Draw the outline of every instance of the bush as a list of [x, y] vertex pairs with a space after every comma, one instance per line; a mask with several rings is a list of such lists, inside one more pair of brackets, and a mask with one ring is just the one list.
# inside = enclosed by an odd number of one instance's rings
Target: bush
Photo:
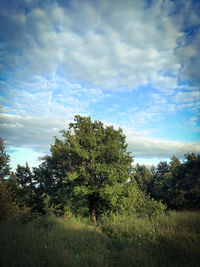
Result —
[[113, 188], [107, 192], [103, 192], [105, 194], [107, 193], [106, 198], [114, 200], [110, 209], [106, 214], [110, 214], [114, 213], [122, 215], [131, 216], [133, 215], [139, 217], [148, 215], [149, 217], [156, 216], [163, 213], [166, 209], [166, 205], [162, 204], [162, 202], [159, 202], [151, 198], [142, 191], [141, 191], [136, 183], [133, 182], [129, 183], [125, 184], [127, 185], [121, 185]]

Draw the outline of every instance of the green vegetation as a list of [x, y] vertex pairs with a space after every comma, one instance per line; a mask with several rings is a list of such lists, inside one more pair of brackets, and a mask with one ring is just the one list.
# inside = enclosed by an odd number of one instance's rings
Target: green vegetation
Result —
[[158, 216], [150, 219], [148, 217], [138, 218], [133, 216], [129, 217], [116, 215], [104, 216], [100, 219], [97, 227], [93, 226], [89, 224], [89, 219], [62, 218], [58, 218], [46, 216], [37, 218], [28, 223], [13, 222], [0, 224], [0, 255], [2, 267], [23, 266], [81, 266], [92, 266], [96, 267], [109, 266], [107, 267], [140, 266], [199, 266], [200, 260], [200, 233], [199, 229], [200, 221], [200, 213], [196, 212], [171, 212], [167, 215]]
[[138, 165], [134, 168], [133, 176], [141, 190], [151, 195], [151, 197], [157, 200], [160, 200], [167, 205], [167, 207], [171, 209], [182, 210], [200, 209], [200, 156], [193, 153], [188, 153], [190, 154], [185, 155], [186, 160], [184, 162], [180, 162], [180, 160], [174, 156], [171, 159], [170, 163], [160, 161], [156, 169], [154, 166], [150, 171], [143, 165], [136, 164]]
[[[31, 171], [27, 163], [23, 166], [18, 165], [16, 172], [9, 176], [5, 174], [0, 184], [0, 187], [4, 188], [9, 196], [9, 203], [17, 203], [16, 209], [19, 208], [30, 213], [51, 214], [58, 216], [63, 216], [69, 214], [77, 216], [88, 217], [90, 213], [94, 223], [102, 214], [117, 213], [130, 215], [133, 213], [153, 215], [164, 211], [166, 206], [150, 197], [143, 191], [139, 187], [133, 176], [132, 157], [127, 150], [126, 138], [121, 129], [116, 130], [111, 126], [104, 126], [102, 122], [96, 121], [92, 122], [90, 117], [83, 117], [76, 115], [74, 123], [70, 123], [68, 130], [62, 132], [62, 139], [55, 138], [55, 143], [51, 147], [51, 154], [44, 157], [42, 163]], [[5, 206], [5, 201], [1, 200], [1, 206]], [[2, 145], [2, 153], [5, 157], [4, 147]], [[17, 216], [13, 212], [13, 219]], [[11, 213], [8, 219], [12, 219]]]
[[200, 260], [200, 234], [199, 236], [200, 213], [196, 212], [169, 212], [168, 215], [162, 215], [149, 219], [148, 217], [138, 218], [133, 217], [114, 216], [111, 218], [107, 218], [103, 219], [102, 228], [106, 234], [112, 238], [113, 250], [116, 266], [199, 266]]
[[161, 162], [150, 170], [146, 166], [137, 164], [134, 169], [132, 165], [133, 159], [127, 149], [126, 139], [121, 129], [116, 130], [111, 126], [105, 126], [99, 121], [92, 122], [90, 117], [75, 116], [75, 123], [70, 123], [67, 131], [62, 131], [62, 139], [55, 138], [55, 143], [51, 147], [51, 154], [45, 156], [41, 164], [31, 170], [28, 165], [22, 166], [18, 165], [15, 173], [11, 172], [9, 164], [9, 157], [6, 153], [2, 139], [0, 139], [0, 250], [1, 266], [109, 266], [200, 266], [200, 156], [193, 153], [185, 155], [186, 159], [183, 163], [177, 157], [172, 157], [171, 163]]
[[[110, 211], [116, 209], [116, 202], [124, 188], [121, 187], [127, 182], [130, 175], [132, 158], [126, 150], [127, 145], [121, 129], [116, 130], [111, 126], [104, 127], [103, 123], [98, 121], [92, 122], [90, 117], [85, 118], [80, 116], [75, 116], [75, 122], [69, 124], [69, 129], [66, 131], [62, 131], [62, 139], [55, 138], [55, 144], [51, 146], [51, 155], [45, 157], [43, 165], [37, 169], [37, 176], [35, 178], [38, 184], [38, 189], [40, 189], [50, 197], [50, 204], [57, 207], [57, 213], [62, 214], [67, 211], [84, 216], [88, 216], [92, 211], [98, 215], [106, 211]], [[48, 173], [44, 172], [48, 168]]]

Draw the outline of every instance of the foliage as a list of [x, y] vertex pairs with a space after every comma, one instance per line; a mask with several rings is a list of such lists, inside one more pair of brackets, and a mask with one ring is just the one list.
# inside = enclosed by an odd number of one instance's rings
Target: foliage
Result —
[[50, 216], [42, 216], [26, 224], [16, 223], [0, 223], [0, 234], [1, 238], [0, 247], [1, 266], [78, 266], [112, 267], [121, 266], [147, 266], [151, 267], [162, 266], [179, 266], [183, 267], [192, 266], [199, 266], [200, 259], [199, 232], [200, 214], [197, 212], [169, 212], [169, 214], [164, 214], [149, 219], [148, 216], [142, 218], [140, 217], [113, 214], [109, 216], [104, 216], [99, 222], [99, 226], [95, 227], [82, 222], [76, 219], [57, 218]]
[[147, 217], [139, 217], [113, 214], [109, 216], [103, 216], [100, 224], [102, 229], [113, 241], [112, 243], [114, 248], [113, 252], [116, 266], [194, 266], [198, 266], [200, 260], [199, 241], [200, 240], [199, 231], [200, 216], [199, 212], [170, 212], [167, 214], [162, 214], [150, 219]]
[[[55, 144], [51, 146], [51, 155], [45, 156], [42, 164], [37, 168], [33, 168], [33, 175], [37, 185], [37, 189], [40, 195], [48, 197], [43, 199], [44, 208], [47, 213], [47, 206], [50, 213], [53, 211], [56, 215], [72, 214], [84, 216], [88, 216], [92, 210], [99, 216], [100, 214], [113, 212], [128, 213], [126, 214], [136, 213], [152, 215], [165, 209], [165, 206], [153, 200], [142, 192], [133, 178], [132, 158], [126, 150], [127, 146], [124, 135], [121, 129], [116, 130], [111, 126], [104, 126], [102, 122], [96, 121], [92, 122], [90, 117], [75, 116], [75, 123], [70, 123], [68, 131], [62, 131], [62, 139], [55, 138]], [[142, 171], [138, 164], [138, 170], [146, 174], [145, 179], [149, 181], [153, 178], [150, 172], [145, 166], [142, 166]], [[48, 202], [48, 205], [44, 204]]]
[[91, 122], [90, 117], [75, 116], [75, 123], [70, 123], [68, 131], [62, 131], [62, 139], [55, 138], [55, 144], [51, 146], [51, 155], [44, 158], [44, 162], [35, 171], [38, 175], [36, 178], [39, 189], [44, 190], [51, 198], [52, 205], [56, 206], [60, 205], [60, 210], [62, 214], [67, 206], [73, 213], [88, 215], [91, 210], [95, 209], [98, 214], [106, 210], [115, 209], [116, 198], [118, 200], [121, 190], [121, 186], [127, 182], [132, 170], [132, 158], [126, 150], [127, 144], [125, 141], [125, 136], [120, 128], [116, 130], [111, 126], [104, 126], [102, 122], [98, 121]]
[[20, 213], [20, 209], [17, 203], [12, 200], [12, 197], [11, 192], [9, 189], [9, 188], [6, 183], [1, 183], [0, 186], [0, 221], [4, 220], [5, 221], [9, 221], [14, 219], [18, 217]]
[[[10, 158], [7, 154], [4, 146], [3, 141], [0, 137], [0, 218], [1, 222], [3, 220], [8, 221], [14, 219], [19, 215], [20, 211], [19, 207], [14, 198], [15, 191], [16, 187], [15, 175], [12, 173], [10, 173], [10, 169], [9, 162]], [[10, 179], [9, 177], [10, 174]]]
[[[19, 176], [19, 172], [17, 170], [16, 174], [10, 171], [9, 160], [9, 155], [7, 155], [4, 147], [2, 139], [0, 139], [0, 164], [1, 162], [0, 171], [0, 177], [1, 175], [0, 184], [0, 220], [3, 221], [9, 221], [18, 219], [23, 217], [27, 219], [27, 216], [32, 216], [30, 213], [30, 206], [31, 208], [33, 204], [27, 205], [26, 196], [28, 195], [28, 191], [26, 187], [22, 189], [22, 187], [26, 186], [24, 181], [23, 186], [20, 182]], [[30, 170], [27, 163], [26, 168]], [[19, 166], [17, 167], [22, 169], [25, 167], [21, 167]], [[23, 189], [23, 195], [22, 193], [21, 195], [22, 191]]]
[[10, 158], [8, 154], [6, 153], [2, 138], [0, 138], [0, 182], [2, 182], [4, 178], [5, 179], [10, 173], [10, 169], [9, 162]]
[[0, 220], [3, 221], [9, 221], [21, 219], [24, 221], [25, 220], [31, 219], [33, 216], [30, 211], [30, 208], [26, 206], [24, 200], [23, 202], [21, 198], [19, 198], [18, 191], [18, 186], [15, 174], [11, 173], [8, 179], [4, 180], [0, 185]]
[[109, 246], [110, 242], [106, 236], [101, 230], [90, 225], [87, 225], [75, 220], [68, 220], [61, 218], [57, 218], [50, 216], [44, 216], [36, 218], [37, 219], [23, 225], [19, 223], [1, 224], [0, 229], [1, 240], [0, 245], [0, 250], [1, 266], [56, 266], [81, 266], [91, 266], [95, 267], [110, 266]]
[[38, 213], [72, 218], [76, 216], [89, 217], [89, 213], [94, 215], [94, 220], [104, 214], [119, 214], [123, 216], [132, 216], [143, 217], [147, 215], [151, 218], [163, 213], [166, 207], [174, 209], [200, 209], [200, 156], [193, 153], [185, 154], [186, 160], [182, 162], [174, 156], [169, 163], [162, 161], [150, 170], [144, 165], [137, 164], [135, 168], [131, 167], [133, 159], [127, 149], [126, 138], [121, 129], [116, 130], [113, 126], [105, 126], [99, 121], [92, 122], [90, 117], [82, 117], [77, 115], [67, 130], [62, 131], [61, 139], [55, 137], [55, 142], [51, 147], [51, 154], [44, 157], [41, 164], [31, 170], [27, 162], [24, 166], [18, 165], [15, 173], [10, 172], [9, 157], [6, 153], [2, 139], [0, 139], [0, 205], [1, 209], [0, 219], [11, 220], [24, 215], [25, 222]]
[[148, 188], [148, 186], [153, 179], [153, 175], [151, 171], [144, 165], [142, 165], [136, 164], [136, 167], [134, 169], [132, 179], [134, 179], [137, 183], [139, 187], [142, 191], [147, 192]]
[[23, 205], [25, 205], [29, 207], [31, 207], [33, 203], [32, 204], [33, 197], [33, 193], [32, 176], [31, 171], [28, 165], [28, 163], [27, 162], [25, 166], [18, 165], [15, 173], [18, 185], [18, 197], [21, 203], [22, 201]]
[[[140, 167], [137, 167], [136, 172], [134, 176], [135, 179], [143, 190], [147, 187], [147, 193], [150, 193], [151, 197], [155, 198], [157, 200], [162, 200], [169, 208], [178, 209], [200, 209], [200, 155], [196, 155], [195, 153], [190, 153], [185, 155], [186, 161], [181, 163], [179, 159], [173, 156], [169, 164], [166, 162], [160, 162], [155, 170], [155, 168], [151, 169], [153, 179], [149, 180], [144, 179], [147, 177], [143, 173], [138, 171]], [[140, 179], [137, 179], [139, 175]]]
[[179, 166], [172, 169], [170, 184], [171, 187], [170, 194], [169, 206], [173, 208], [188, 209], [200, 209], [200, 155], [196, 155], [195, 153], [191, 153], [186, 155], [185, 154], [186, 160], [185, 162], [184, 162]]

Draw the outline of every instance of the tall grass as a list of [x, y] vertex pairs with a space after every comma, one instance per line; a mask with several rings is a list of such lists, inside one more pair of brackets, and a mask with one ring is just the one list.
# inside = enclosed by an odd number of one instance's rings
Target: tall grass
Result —
[[170, 212], [169, 214], [151, 218], [146, 217], [142, 218], [138, 218], [134, 216], [116, 215], [102, 217], [99, 221], [97, 227], [90, 225], [88, 220], [76, 219], [73, 218], [69, 219], [49, 217], [40, 217], [28, 223], [23, 223], [17, 222], [0, 224], [0, 266], [58, 266], [98, 266], [96, 267], [137, 266], [200, 266], [200, 213], [196, 212]]
[[[115, 252], [116, 266], [200, 266], [200, 213], [196, 212], [169, 212], [168, 216], [165, 214], [149, 219], [148, 217], [138, 218], [134, 216], [130, 217], [112, 215], [110, 218], [106, 217], [102, 219], [102, 226], [103, 231], [112, 238], [113, 252]], [[118, 261], [121, 264], [117, 265]]]
[[98, 229], [80, 222], [75, 222], [74, 220], [68, 221], [62, 219], [50, 217], [43, 217], [26, 224], [17, 223], [1, 224], [1, 245], [0, 250], [1, 266], [71, 266], [104, 266], [108, 252], [107, 248], [108, 238]]

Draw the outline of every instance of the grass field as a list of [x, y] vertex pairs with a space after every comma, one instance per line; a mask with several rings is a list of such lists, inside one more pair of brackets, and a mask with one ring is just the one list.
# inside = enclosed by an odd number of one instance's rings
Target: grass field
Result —
[[23, 266], [76, 266], [80, 267], [89, 266], [101, 267], [132, 266], [192, 266], [190, 267], [200, 266], [200, 212], [170, 212], [166, 215], [162, 215], [155, 218], [142, 218], [119, 216], [115, 216], [105, 217], [98, 221], [98, 226], [93, 226], [89, 224], [89, 220], [79, 219], [69, 219], [50, 217], [40, 217], [28, 223], [17, 222], [3, 223], [0, 224], [0, 266], [18, 267]]

